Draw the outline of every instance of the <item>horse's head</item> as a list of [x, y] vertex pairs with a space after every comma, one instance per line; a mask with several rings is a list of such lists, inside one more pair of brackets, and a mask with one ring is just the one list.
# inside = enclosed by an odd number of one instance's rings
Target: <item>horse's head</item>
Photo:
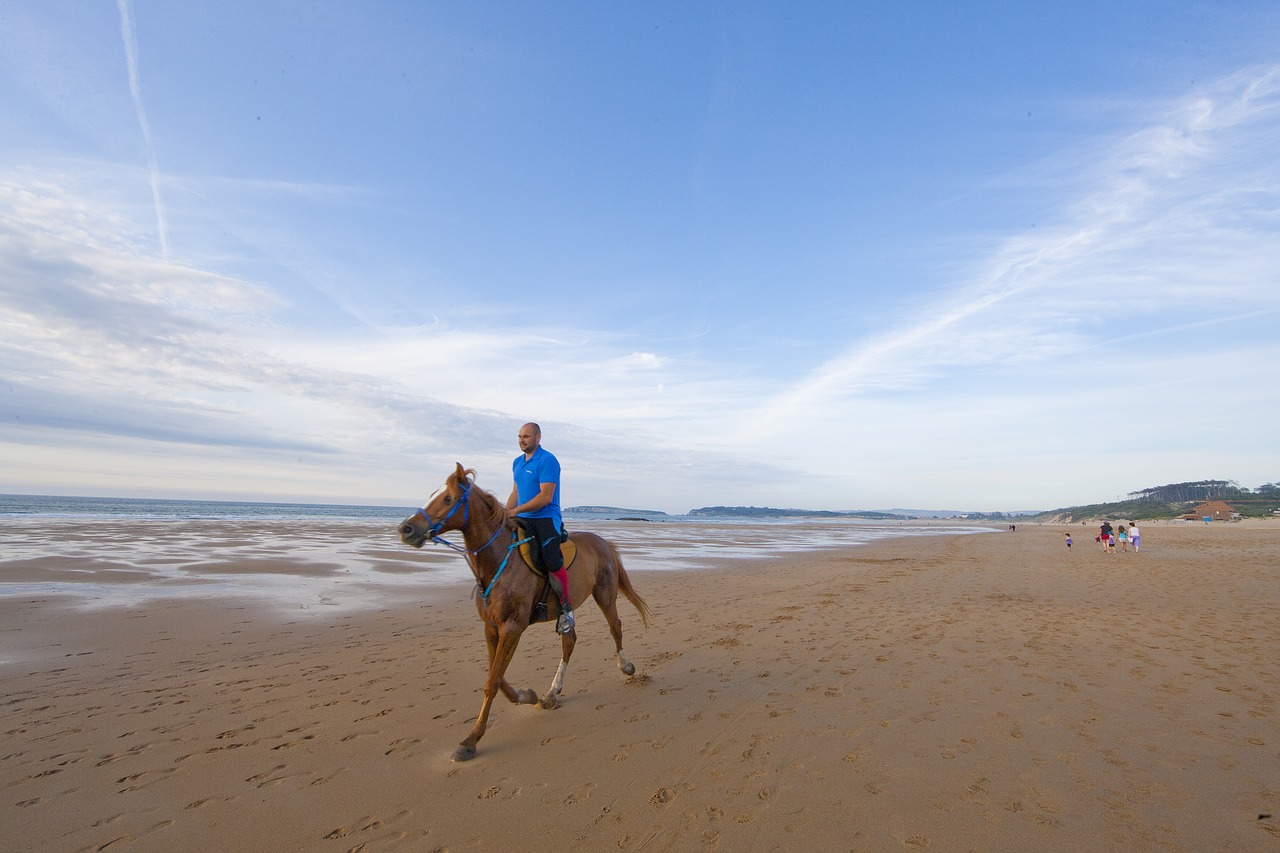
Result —
[[402, 542], [419, 549], [427, 539], [446, 531], [461, 529], [468, 523], [470, 516], [469, 502], [475, 472], [457, 463], [456, 471], [449, 475], [444, 485], [423, 508], [399, 524], [399, 537]]

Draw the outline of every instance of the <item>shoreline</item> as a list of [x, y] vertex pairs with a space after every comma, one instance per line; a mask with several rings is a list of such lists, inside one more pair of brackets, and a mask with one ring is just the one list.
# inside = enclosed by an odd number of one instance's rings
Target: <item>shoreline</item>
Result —
[[[5, 551], [0, 560], [0, 599], [58, 595], [72, 608], [127, 607], [175, 598], [259, 597], [286, 615], [378, 609], [412, 596], [429, 596], [471, 578], [465, 562], [459, 553], [434, 543], [417, 550], [398, 543], [394, 525], [383, 521], [243, 518], [145, 519], [128, 518], [7, 520]], [[818, 522], [767, 525], [700, 523], [655, 526], [603, 522], [581, 527], [613, 540], [623, 552], [629, 570], [692, 571], [729, 561], [767, 559], [780, 551], [831, 551], [876, 538], [921, 535], [950, 530], [993, 530], [975, 525], [879, 525]]]
[[[580, 635], [558, 711], [498, 702], [477, 759], [461, 765], [447, 761], [478, 709], [486, 655], [467, 584], [443, 586], [427, 600], [299, 619], [246, 599], [168, 600], [135, 607], [66, 611], [57, 597], [0, 601], [5, 648], [20, 640], [41, 652], [36, 659], [5, 664], [0, 807], [11, 844], [22, 850], [437, 850], [528, 843], [571, 849], [668, 850], [896, 849], [1057, 850], [1118, 846], [1133, 850], [1259, 849], [1279, 843], [1280, 675], [1280, 525], [1242, 523], [1211, 525], [1145, 524], [1142, 553], [1103, 555], [1090, 538], [1066, 552], [1062, 526], [1018, 527], [1017, 533], [910, 537], [687, 571], [635, 571], [633, 579], [655, 614], [647, 632], [628, 603], [620, 603], [626, 650], [639, 669], [631, 680], [618, 674], [603, 619], [592, 605], [580, 607]], [[532, 627], [509, 672], [513, 685], [544, 691], [554, 673], [559, 644], [548, 625]]]

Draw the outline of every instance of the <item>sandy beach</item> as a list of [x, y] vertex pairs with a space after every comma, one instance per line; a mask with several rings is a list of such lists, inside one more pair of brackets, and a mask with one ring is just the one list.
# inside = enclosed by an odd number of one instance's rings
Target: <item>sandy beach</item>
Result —
[[[482, 635], [465, 578], [391, 596], [388, 606], [305, 616], [216, 591], [130, 606], [83, 608], [63, 596], [33, 593], [0, 598], [2, 849], [20, 851], [314, 851], [607, 850], [1280, 851], [1280, 523], [1143, 524], [1143, 552], [1106, 555], [1093, 543], [1094, 526], [1019, 526], [1016, 532], [918, 537], [686, 571], [634, 571], [632, 579], [655, 613], [647, 631], [628, 604], [620, 604], [634, 678], [618, 673], [604, 620], [592, 604], [579, 609], [579, 639], [559, 710], [498, 702], [477, 758], [461, 765], [448, 760], [479, 707], [485, 660]], [[547, 624], [527, 632], [509, 676], [514, 685], [545, 691], [555, 671], [560, 644]], [[245, 555], [244, 571], [326, 573], [324, 548]], [[63, 570], [55, 558], [0, 562], [4, 580], [47, 581]], [[446, 559], [395, 548], [388, 532], [388, 562]]]

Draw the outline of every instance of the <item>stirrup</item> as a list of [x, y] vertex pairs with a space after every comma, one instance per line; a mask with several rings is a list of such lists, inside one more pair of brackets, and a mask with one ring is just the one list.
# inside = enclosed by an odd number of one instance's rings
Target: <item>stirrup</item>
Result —
[[556, 633], [562, 636], [568, 634], [574, 630], [575, 626], [575, 621], [572, 609], [564, 609], [561, 613], [556, 622]]

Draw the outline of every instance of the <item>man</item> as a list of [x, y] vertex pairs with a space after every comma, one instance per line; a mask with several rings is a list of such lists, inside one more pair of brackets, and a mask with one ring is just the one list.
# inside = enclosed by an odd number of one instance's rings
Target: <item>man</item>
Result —
[[574, 629], [574, 618], [568, 591], [567, 571], [564, 567], [560, 544], [563, 527], [559, 499], [560, 465], [555, 456], [540, 446], [541, 432], [539, 425], [531, 422], [523, 425], [518, 434], [518, 444], [523, 453], [515, 458], [512, 465], [514, 485], [506, 504], [508, 517], [515, 519], [533, 539], [532, 546], [539, 555], [559, 597], [562, 611], [556, 625], [557, 634], [565, 635]]

